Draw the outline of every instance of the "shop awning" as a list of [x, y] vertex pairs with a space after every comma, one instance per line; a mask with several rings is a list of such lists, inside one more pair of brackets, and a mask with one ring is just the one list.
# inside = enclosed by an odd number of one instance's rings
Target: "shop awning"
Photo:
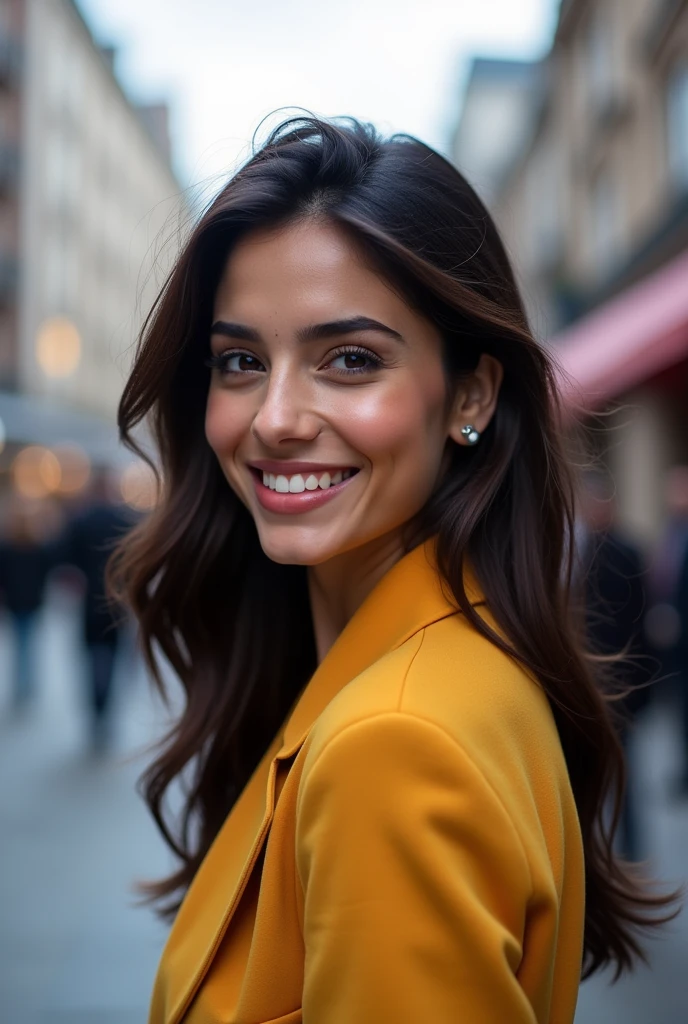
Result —
[[688, 357], [688, 251], [600, 307], [551, 339], [551, 351], [562, 369], [561, 386], [566, 404], [572, 408], [578, 406], [591, 410]]

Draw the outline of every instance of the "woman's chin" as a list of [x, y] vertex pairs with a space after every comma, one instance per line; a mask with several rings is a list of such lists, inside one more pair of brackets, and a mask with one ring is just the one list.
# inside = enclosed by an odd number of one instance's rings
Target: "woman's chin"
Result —
[[262, 549], [267, 557], [272, 561], [279, 564], [284, 564], [312, 566], [324, 563], [339, 554], [342, 546], [332, 542], [331, 538], [312, 536], [306, 536], [288, 535], [298, 533], [292, 530], [282, 530], [276, 531], [259, 529], [259, 537]]

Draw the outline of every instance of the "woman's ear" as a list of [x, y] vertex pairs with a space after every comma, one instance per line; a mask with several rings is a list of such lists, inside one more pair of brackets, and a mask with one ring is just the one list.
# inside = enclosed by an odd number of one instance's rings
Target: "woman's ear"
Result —
[[485, 430], [494, 414], [503, 377], [503, 366], [497, 359], [483, 352], [476, 368], [471, 375], [461, 382], [453, 404], [448, 431], [449, 436], [457, 443], [465, 445], [471, 444], [461, 432], [463, 427], [470, 426], [480, 433]]

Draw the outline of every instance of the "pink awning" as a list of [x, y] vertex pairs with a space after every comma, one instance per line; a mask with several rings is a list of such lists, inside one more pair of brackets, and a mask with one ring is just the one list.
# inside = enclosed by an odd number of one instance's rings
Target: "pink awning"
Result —
[[658, 271], [599, 307], [551, 339], [551, 351], [562, 369], [561, 386], [565, 402], [570, 407], [581, 406], [592, 409], [688, 357], [688, 252], [684, 252]]

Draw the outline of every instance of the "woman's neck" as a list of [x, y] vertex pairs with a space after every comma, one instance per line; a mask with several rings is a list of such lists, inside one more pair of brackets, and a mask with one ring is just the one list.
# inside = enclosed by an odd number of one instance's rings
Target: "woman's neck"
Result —
[[308, 583], [318, 662], [320, 663], [354, 614], [382, 577], [405, 553], [400, 531], [395, 531], [365, 545], [343, 553], [322, 564], [308, 567]]

